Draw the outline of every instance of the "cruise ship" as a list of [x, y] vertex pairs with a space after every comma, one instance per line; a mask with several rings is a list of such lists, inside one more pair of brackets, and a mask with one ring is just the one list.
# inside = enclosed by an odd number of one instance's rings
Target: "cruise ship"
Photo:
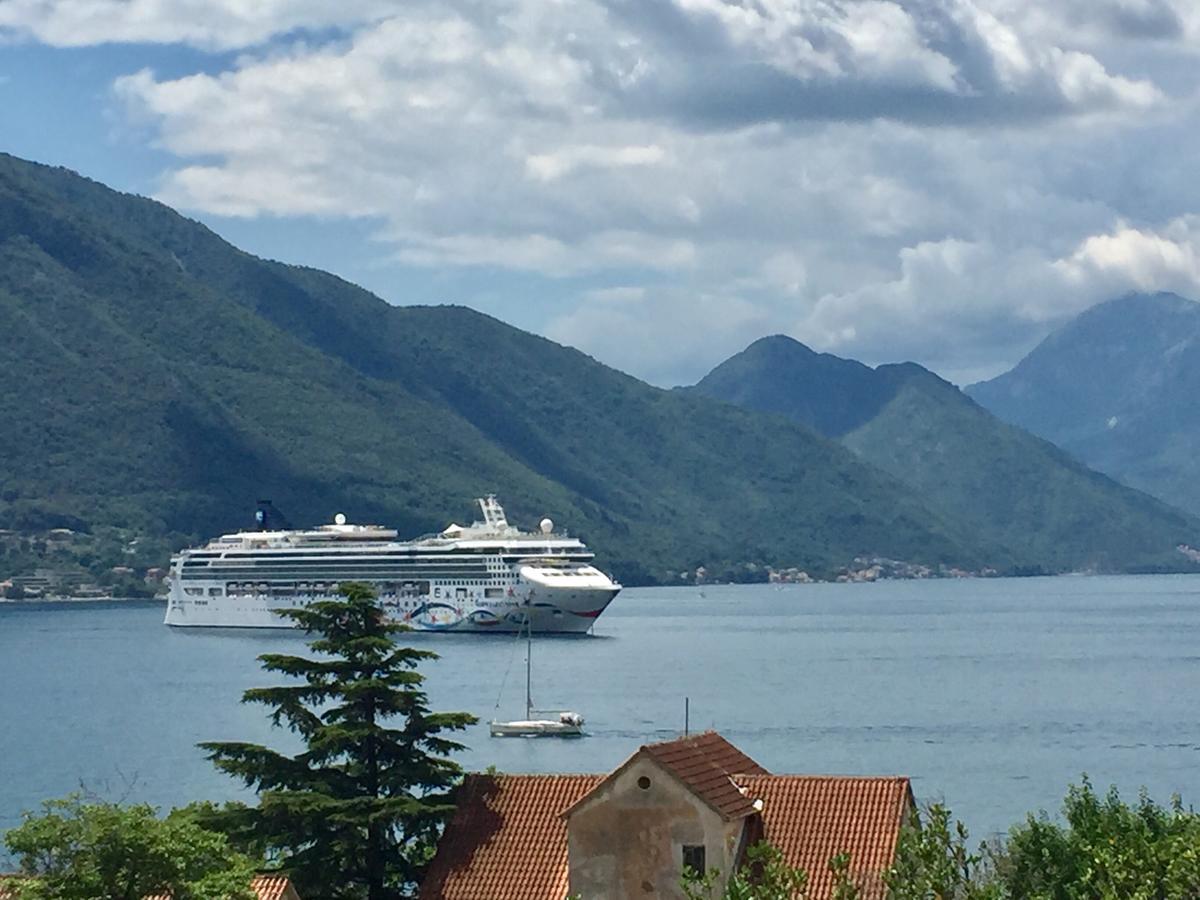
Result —
[[593, 553], [579, 540], [557, 532], [551, 519], [543, 519], [537, 532], [524, 532], [508, 523], [503, 508], [493, 495], [478, 500], [484, 519], [468, 526], [450, 525], [443, 532], [409, 541], [397, 540], [397, 531], [380, 526], [349, 524], [341, 513], [331, 523], [309, 530], [274, 529], [261, 504], [256, 517], [262, 529], [224, 535], [199, 548], [184, 550], [172, 558], [166, 624], [173, 626], [292, 628], [295, 622], [277, 612], [335, 596], [340, 582], [368, 582], [377, 590], [380, 605], [395, 620], [418, 630], [464, 632], [515, 632], [531, 627], [534, 633], [586, 633], [622, 587], [592, 565]]

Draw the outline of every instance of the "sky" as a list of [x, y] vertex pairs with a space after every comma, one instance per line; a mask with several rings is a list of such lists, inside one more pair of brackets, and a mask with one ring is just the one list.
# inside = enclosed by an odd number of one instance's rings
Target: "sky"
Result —
[[156, 197], [255, 254], [332, 271], [398, 304], [458, 303], [554, 339], [657, 385], [689, 384], [760, 336], [783, 332], [819, 350], [874, 363], [913, 360], [962, 385], [1006, 371], [1054, 327], [1096, 302], [1134, 291], [1169, 290], [1200, 299], [1200, 3], [1190, 0], [407, 0], [0, 0], [0, 151], [71, 168], [119, 189]]

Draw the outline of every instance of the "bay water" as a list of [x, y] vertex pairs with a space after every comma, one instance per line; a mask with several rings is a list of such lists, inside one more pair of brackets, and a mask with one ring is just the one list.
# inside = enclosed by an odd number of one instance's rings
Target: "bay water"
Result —
[[[944, 800], [979, 838], [1005, 829], [1031, 811], [1056, 812], [1068, 784], [1086, 772], [1101, 789], [1114, 782], [1132, 799], [1142, 785], [1164, 803], [1174, 791], [1200, 804], [1200, 576], [1145, 576], [882, 582], [869, 584], [627, 589], [598, 622], [592, 638], [534, 638], [533, 698], [539, 708], [573, 708], [586, 716], [588, 737], [577, 740], [490, 739], [486, 720], [524, 716], [524, 641], [501, 635], [407, 634], [403, 639], [442, 656], [423, 667], [432, 708], [475, 713], [481, 723], [462, 734], [464, 767], [515, 772], [608, 772], [643, 744], [681, 733], [687, 696], [692, 730], [715, 728], [768, 769], [778, 773], [910, 775], [918, 801]], [[292, 632], [170, 629], [162, 625], [162, 603], [0, 604], [0, 831], [19, 823], [21, 811], [77, 789], [112, 800], [151, 802], [164, 808], [196, 800], [252, 797], [210, 765], [195, 743], [207, 740], [249, 740], [294, 750], [295, 738], [269, 725], [264, 708], [238, 702], [248, 687], [280, 682], [260, 669], [257, 654], [304, 652], [303, 636]]]

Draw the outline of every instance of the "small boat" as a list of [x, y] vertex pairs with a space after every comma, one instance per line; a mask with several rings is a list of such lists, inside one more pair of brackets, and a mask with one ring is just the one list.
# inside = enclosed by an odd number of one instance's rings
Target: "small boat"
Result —
[[510, 736], [527, 737], [553, 736], [566, 737], [583, 736], [584, 717], [572, 712], [559, 712], [557, 720], [547, 719], [529, 719], [504, 722], [494, 720], [490, 724], [490, 732], [493, 737], [506, 737]]
[[[525, 618], [526, 626], [526, 715], [524, 719], [508, 721], [492, 720], [489, 724], [491, 737], [583, 737], [584, 718], [577, 713], [570, 711], [553, 711], [534, 710], [531, 693], [532, 618], [528, 609]], [[554, 718], [534, 718], [534, 712], [539, 712]]]

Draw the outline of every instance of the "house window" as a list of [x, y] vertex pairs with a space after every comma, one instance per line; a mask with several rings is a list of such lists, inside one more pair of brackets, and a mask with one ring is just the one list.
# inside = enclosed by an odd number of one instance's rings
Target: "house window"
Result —
[[682, 850], [682, 860], [684, 869], [690, 869], [699, 874], [704, 874], [706, 870], [705, 849], [705, 845], [683, 845]]

